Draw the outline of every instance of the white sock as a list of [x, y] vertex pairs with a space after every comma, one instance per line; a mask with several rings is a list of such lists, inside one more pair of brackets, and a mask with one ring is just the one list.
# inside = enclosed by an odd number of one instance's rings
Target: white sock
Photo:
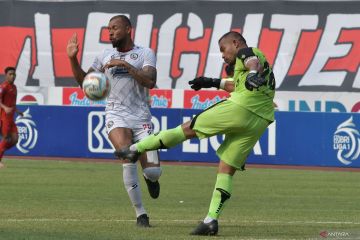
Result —
[[162, 171], [163, 170], [159, 167], [148, 167], [144, 169], [143, 170], [143, 174], [145, 177], [146, 178], [153, 182], [159, 181], [157, 180], [160, 178]]
[[135, 208], [136, 214], [137, 217], [143, 214], [147, 214], [143, 206], [142, 201], [141, 190], [138, 178], [137, 167], [137, 165], [133, 163], [125, 163], [127, 164], [123, 164], [123, 179], [125, 188], [127, 191], [130, 199], [134, 208]]
[[216, 220], [208, 216], [204, 219], [204, 220], [203, 222], [205, 223], [209, 223], [214, 220]]
[[137, 151], [137, 149], [136, 144], [133, 144], [129, 147], [130, 151]]

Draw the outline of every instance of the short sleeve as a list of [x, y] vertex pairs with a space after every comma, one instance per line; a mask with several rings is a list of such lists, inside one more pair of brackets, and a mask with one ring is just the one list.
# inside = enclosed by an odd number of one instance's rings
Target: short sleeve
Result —
[[101, 57], [99, 54], [94, 60], [91, 66], [91, 68], [92, 68], [97, 71], [101, 71], [103, 67], [102, 60], [101, 62]]
[[148, 66], [152, 66], [152, 67], [156, 68], [156, 58], [155, 54], [152, 49], [148, 48], [145, 48], [144, 56], [144, 60], [143, 67]]
[[245, 59], [253, 56], [256, 56], [253, 51], [251, 47], [247, 48], [244, 48], [240, 49], [237, 55], [237, 58], [241, 59], [244, 62]]

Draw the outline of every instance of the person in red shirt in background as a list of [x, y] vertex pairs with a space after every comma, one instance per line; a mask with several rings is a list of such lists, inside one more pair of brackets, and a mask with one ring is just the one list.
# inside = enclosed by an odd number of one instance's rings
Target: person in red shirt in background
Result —
[[12, 147], [17, 144], [18, 138], [18, 131], [16, 125], [14, 121], [14, 116], [15, 112], [22, 116], [24, 114], [16, 108], [17, 89], [14, 83], [16, 76], [16, 69], [13, 67], [5, 67], [5, 78], [4, 82], [0, 84], [0, 118], [1, 130], [2, 138], [0, 142], [0, 168], [4, 168], [4, 164], [1, 162], [4, 152]]

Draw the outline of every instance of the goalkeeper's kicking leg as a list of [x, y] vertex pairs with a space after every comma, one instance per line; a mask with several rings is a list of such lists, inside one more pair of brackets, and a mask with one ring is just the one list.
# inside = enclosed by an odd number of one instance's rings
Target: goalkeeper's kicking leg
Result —
[[218, 231], [218, 219], [226, 201], [231, 197], [232, 191], [232, 179], [236, 170], [243, 168], [246, 158], [255, 144], [267, 127], [270, 122], [245, 109], [230, 101], [223, 101], [204, 111], [198, 115], [192, 120], [172, 129], [162, 131], [156, 134], [152, 134], [139, 142], [114, 153], [120, 158], [124, 158], [134, 162], [140, 153], [162, 148], [170, 148], [188, 139], [196, 137], [203, 138], [210, 137], [219, 134], [225, 134], [225, 139], [217, 151], [217, 154], [221, 160], [219, 164], [217, 177], [208, 213], [204, 220], [201, 223], [191, 234], [196, 235], [215, 235]]

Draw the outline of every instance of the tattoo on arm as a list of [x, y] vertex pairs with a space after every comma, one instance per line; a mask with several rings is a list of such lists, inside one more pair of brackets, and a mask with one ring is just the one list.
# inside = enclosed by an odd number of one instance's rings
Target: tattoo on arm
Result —
[[151, 66], [145, 66], [145, 67], [141, 69], [137, 69], [134, 67], [129, 68], [129, 72], [139, 84], [150, 89], [154, 87], [156, 83], [156, 79], [157, 73], [156, 68], [155, 68]]

